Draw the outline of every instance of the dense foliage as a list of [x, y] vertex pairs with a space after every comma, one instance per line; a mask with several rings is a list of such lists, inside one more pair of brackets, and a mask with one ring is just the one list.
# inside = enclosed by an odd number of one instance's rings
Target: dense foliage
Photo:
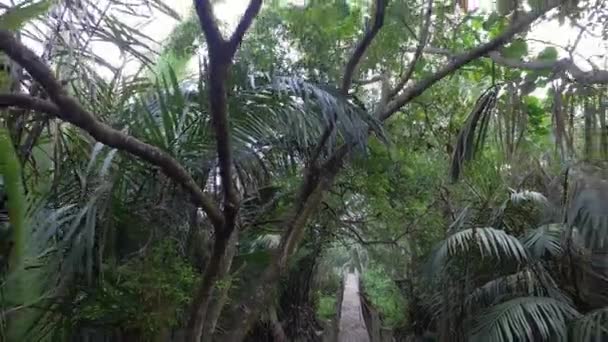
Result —
[[[597, 66], [602, 60], [577, 47], [584, 39], [604, 44], [608, 30], [608, 1], [497, 1], [495, 5], [474, 10], [467, 1], [309, 1], [306, 5], [251, 0], [239, 23], [224, 23], [214, 18], [213, 1], [196, 0], [190, 12], [181, 14], [171, 0], [75, 1], [24, 1], [4, 6], [0, 19], [0, 224], [0, 341], [320, 341], [335, 338], [345, 273], [361, 273], [361, 294], [369, 312], [378, 313], [380, 324], [397, 341], [598, 341], [608, 339], [608, 306], [606, 246], [608, 235], [608, 105], [608, 71]], [[575, 39], [561, 46], [531, 38], [536, 26], [556, 22], [576, 33]], [[175, 24], [162, 43], [132, 23], [161, 17]], [[114, 61], [103, 47], [117, 48], [121, 55]]]

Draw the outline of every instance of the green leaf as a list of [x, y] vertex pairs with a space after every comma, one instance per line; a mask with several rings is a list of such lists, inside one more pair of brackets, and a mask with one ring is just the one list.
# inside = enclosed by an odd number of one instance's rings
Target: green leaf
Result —
[[50, 8], [53, 1], [50, 0], [43, 1], [31, 4], [24, 4], [8, 9], [4, 14], [0, 16], [0, 29], [15, 31], [21, 28], [26, 23], [46, 13]]
[[502, 19], [502, 16], [495, 12], [494, 11], [482, 25], [483, 29], [487, 31], [490, 31], [495, 25], [497, 23]]
[[516, 39], [508, 46], [503, 50], [503, 55], [508, 58], [520, 59], [521, 58], [525, 55], [526, 55], [528, 51], [528, 47], [526, 42], [522, 39]]
[[539, 53], [538, 58], [540, 60], [550, 61], [554, 61], [557, 60], [558, 54], [556, 48], [552, 47], [547, 47]]

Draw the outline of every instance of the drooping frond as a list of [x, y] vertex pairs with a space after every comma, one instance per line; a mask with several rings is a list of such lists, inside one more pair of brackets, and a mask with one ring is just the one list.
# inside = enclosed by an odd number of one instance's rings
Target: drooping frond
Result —
[[571, 329], [573, 341], [587, 342], [604, 341], [608, 338], [608, 307], [606, 307], [601, 309], [595, 310], [581, 317], [574, 322]]
[[518, 262], [524, 262], [527, 258], [525, 249], [518, 239], [506, 233], [505, 231], [488, 227], [486, 228], [472, 228], [463, 230], [455, 233], [444, 240], [437, 246], [431, 258], [431, 265], [433, 272], [439, 272], [444, 266], [448, 258], [453, 256], [462, 255], [473, 250], [479, 251], [482, 257], [490, 257], [499, 260], [504, 258], [516, 260]]
[[604, 246], [608, 237], [608, 163], [604, 162], [594, 164], [590, 163], [582, 163], [572, 166], [568, 171], [566, 177], [566, 201], [565, 205], [566, 215], [566, 223], [571, 227], [576, 227], [581, 236], [586, 247], [595, 248]]
[[581, 315], [573, 307], [566, 303], [552, 298], [544, 297], [520, 297], [501, 303], [483, 311], [475, 317], [470, 341], [488, 342], [555, 341], [566, 341], [568, 333], [568, 321]]
[[496, 102], [498, 91], [499, 90], [496, 86], [492, 86], [478, 98], [474, 108], [468, 117], [458, 136], [454, 150], [450, 170], [451, 181], [455, 182], [459, 179], [465, 162], [471, 161], [480, 148], [482, 148], [484, 143], [490, 118]]

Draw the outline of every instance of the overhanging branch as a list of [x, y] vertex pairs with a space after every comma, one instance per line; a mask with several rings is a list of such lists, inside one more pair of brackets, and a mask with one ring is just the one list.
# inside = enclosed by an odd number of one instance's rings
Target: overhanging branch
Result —
[[260, 11], [262, 3], [262, 0], [251, 0], [241, 19], [236, 28], [234, 32], [231, 36], [229, 43], [230, 56], [234, 56], [235, 53], [243, 38], [245, 33], [251, 25], [254, 19]]
[[[491, 51], [495, 50], [506, 43], [516, 34], [527, 28], [533, 22], [545, 12], [535, 12], [521, 15], [518, 20], [509, 26], [502, 34], [490, 41], [466, 52], [456, 56], [448, 64], [431, 76], [418, 82], [411, 87], [407, 88], [404, 92], [389, 103], [384, 111], [380, 116], [380, 120], [386, 120], [406, 104], [421, 94], [434, 84], [473, 60], [484, 56]], [[546, 8], [547, 11], [552, 8]]]
[[[492, 51], [483, 56], [493, 60], [496, 64], [512, 68], [536, 71], [545, 71], [550, 70], [554, 72], [567, 72], [578, 82], [584, 84], [608, 84], [608, 70], [602, 70], [596, 69], [589, 71], [584, 71], [577, 66], [571, 58], [563, 58], [555, 61], [547, 60], [534, 60], [526, 61], [504, 57], [499, 51]], [[455, 58], [459, 55], [446, 49], [431, 47], [427, 47], [422, 51], [425, 53], [444, 56], [451, 59]]]
[[[55, 115], [63, 120], [71, 123], [87, 132], [98, 141], [119, 150], [128, 152], [148, 162], [161, 168], [168, 177], [185, 188], [191, 196], [195, 204], [203, 209], [214, 226], [222, 226], [223, 218], [220, 211], [213, 202], [202, 190], [181, 164], [168, 154], [157, 147], [145, 143], [131, 136], [121, 132], [97, 120], [95, 116], [82, 107], [78, 102], [64, 91], [62, 86], [54, 77], [51, 71], [36, 54], [23, 45], [7, 30], [0, 30], [0, 50], [4, 51], [8, 56], [24, 68], [46, 91], [53, 103], [16, 94], [10, 96], [6, 94], [2, 96], [3, 106], [17, 106], [46, 112]], [[13, 105], [7, 101], [14, 101]]]
[[61, 114], [61, 110], [53, 103], [49, 101], [41, 99], [31, 96], [23, 94], [13, 93], [5, 93], [0, 95], [0, 108], [13, 107], [49, 114], [55, 117], [59, 118]]

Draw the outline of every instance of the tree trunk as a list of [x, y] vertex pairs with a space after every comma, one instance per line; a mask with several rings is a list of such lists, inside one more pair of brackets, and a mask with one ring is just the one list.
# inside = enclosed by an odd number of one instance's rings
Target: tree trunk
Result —
[[284, 324], [284, 329], [289, 341], [317, 341], [321, 338], [315, 333], [320, 329], [315, 316], [313, 295], [311, 295], [312, 281], [318, 258], [320, 254], [320, 248], [316, 248], [312, 252], [302, 257], [293, 267], [288, 275], [286, 284], [280, 298], [280, 306]]
[[[215, 297], [211, 303], [206, 318], [206, 320], [203, 326], [203, 341], [212, 341], [213, 334], [218, 320], [220, 316], [228, 298], [228, 293], [231, 286], [231, 280], [228, 276], [223, 278], [229, 280], [215, 291]], [[226, 255], [220, 273], [226, 275], [229, 273], [232, 263], [233, 258], [236, 253], [237, 248], [236, 244], [238, 240], [238, 233], [236, 230], [231, 236], [226, 249]]]

